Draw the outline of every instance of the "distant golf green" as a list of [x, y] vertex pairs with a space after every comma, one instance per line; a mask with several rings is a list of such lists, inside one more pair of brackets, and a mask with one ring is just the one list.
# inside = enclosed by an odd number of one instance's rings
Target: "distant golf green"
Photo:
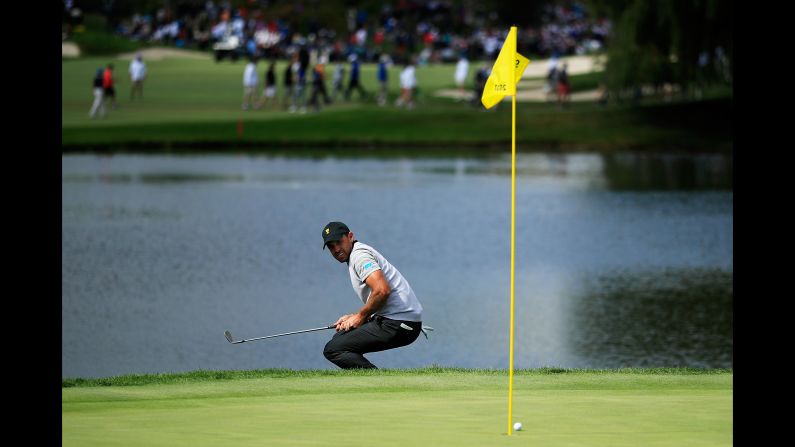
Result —
[[[62, 142], [64, 151], [102, 149], [115, 150], [128, 148], [157, 150], [248, 147], [283, 148], [378, 148], [413, 147], [422, 152], [426, 147], [467, 148], [490, 148], [501, 152], [510, 150], [510, 102], [504, 102], [494, 112], [433, 95], [438, 89], [453, 89], [454, 64], [422, 66], [417, 69], [418, 84], [417, 105], [413, 111], [393, 106], [399, 90], [400, 65], [392, 67], [389, 76], [390, 103], [380, 108], [374, 100], [360, 101], [356, 92], [350, 102], [338, 100], [318, 113], [292, 114], [278, 108], [248, 111], [241, 110], [243, 61], [216, 63], [208, 59], [179, 59], [147, 60], [148, 74], [144, 89], [144, 100], [131, 102], [129, 98], [128, 60], [97, 58], [63, 59], [62, 66]], [[709, 90], [705, 100], [696, 102], [680, 101], [669, 103], [651, 99], [639, 105], [621, 104], [572, 103], [567, 109], [559, 110], [554, 104], [518, 102], [517, 107], [517, 143], [520, 148], [611, 150], [638, 148], [725, 151], [732, 148], [731, 91], [724, 88]], [[91, 81], [96, 69], [110, 62], [115, 63], [117, 99], [121, 107], [104, 119], [89, 119], [88, 113], [93, 99]], [[372, 96], [377, 90], [374, 64], [363, 64], [361, 78], [365, 88]], [[596, 88], [598, 75], [571, 76], [576, 89]], [[277, 63], [278, 99], [283, 99], [282, 77], [285, 61]], [[327, 89], [331, 91], [332, 64], [326, 67]], [[261, 78], [267, 65], [261, 61], [256, 67]], [[477, 65], [471, 64], [470, 81]]]
[[465, 446], [533, 445], [549, 447], [581, 445], [596, 446], [730, 446], [733, 442], [733, 375], [731, 370], [670, 369], [575, 370], [540, 369], [515, 372], [513, 419], [523, 423], [523, 429], [507, 437], [507, 371], [426, 368], [414, 370], [347, 371], [303, 371], [269, 370], [230, 372], [210, 371], [90, 380], [64, 379], [62, 391], [62, 446], [266, 446], [348, 445]]

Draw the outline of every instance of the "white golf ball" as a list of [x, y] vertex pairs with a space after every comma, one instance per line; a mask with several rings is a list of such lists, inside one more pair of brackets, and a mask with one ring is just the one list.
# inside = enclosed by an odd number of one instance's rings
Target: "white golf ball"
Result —
[[522, 425], [521, 422], [516, 422], [515, 424], [514, 422], [513, 429], [516, 431], [520, 431], [522, 429]]

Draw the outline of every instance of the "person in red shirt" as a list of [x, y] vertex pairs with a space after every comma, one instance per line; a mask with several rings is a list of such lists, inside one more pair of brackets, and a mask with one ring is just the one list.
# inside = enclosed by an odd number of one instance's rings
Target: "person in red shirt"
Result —
[[557, 73], [557, 83], [558, 103], [560, 108], [564, 108], [569, 101], [570, 97], [569, 97], [571, 89], [567, 71], [567, 65], [565, 62]]
[[117, 107], [114, 84], [115, 81], [113, 75], [113, 64], [108, 63], [103, 73], [103, 84], [104, 96], [105, 100], [110, 99], [112, 109], [116, 109]]
[[374, 42], [377, 48], [380, 50], [384, 41], [385, 35], [383, 28], [379, 28], [374, 35]]

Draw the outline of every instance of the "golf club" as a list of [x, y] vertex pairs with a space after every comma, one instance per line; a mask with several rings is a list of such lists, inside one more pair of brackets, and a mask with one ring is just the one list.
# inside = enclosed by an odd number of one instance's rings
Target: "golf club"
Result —
[[235, 344], [264, 339], [277, 337], [296, 334], [308, 332], [324, 330], [331, 329], [335, 328], [334, 324], [329, 326], [291, 332], [259, 337], [247, 339], [237, 340], [235, 341], [232, 335], [228, 330], [224, 332], [225, 337], [230, 343]]

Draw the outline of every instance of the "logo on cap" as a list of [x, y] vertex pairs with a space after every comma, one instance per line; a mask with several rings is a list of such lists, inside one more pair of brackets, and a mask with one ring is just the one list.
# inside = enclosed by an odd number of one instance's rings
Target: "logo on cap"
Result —
[[343, 237], [351, 232], [344, 223], [335, 221], [327, 223], [322, 232], [322, 236], [324, 241], [323, 247], [325, 248], [325, 244], [335, 241], [339, 241]]

